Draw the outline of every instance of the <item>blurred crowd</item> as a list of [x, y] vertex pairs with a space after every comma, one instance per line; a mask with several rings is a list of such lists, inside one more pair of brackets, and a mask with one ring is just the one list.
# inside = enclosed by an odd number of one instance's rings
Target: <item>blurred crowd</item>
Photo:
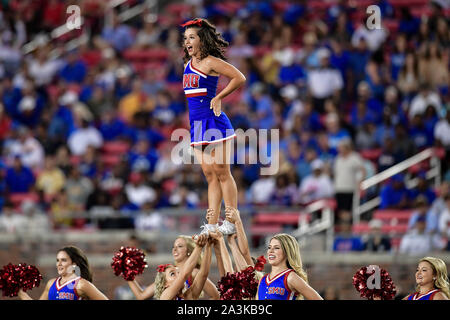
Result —
[[[121, 20], [123, 9], [145, 1], [128, 0], [125, 5], [110, 10], [108, 1], [92, 0], [75, 1], [51, 0], [5, 0], [0, 3], [0, 208], [0, 229], [15, 229], [10, 212], [29, 210], [33, 204], [54, 228], [89, 228], [89, 218], [71, 214], [78, 211], [103, 220], [103, 227], [130, 227], [149, 229], [162, 224], [162, 216], [145, 214], [163, 208], [204, 208], [207, 202], [206, 182], [199, 166], [177, 164], [171, 161], [171, 133], [178, 128], [188, 128], [187, 108], [181, 85], [183, 70], [180, 23], [195, 17], [208, 18], [230, 44], [225, 56], [248, 78], [245, 86], [223, 101], [222, 107], [236, 129], [278, 129], [280, 134], [280, 171], [274, 176], [259, 175], [262, 164], [236, 164], [231, 168], [238, 187], [240, 207], [271, 205], [289, 206], [304, 205], [321, 198], [336, 198], [338, 219], [349, 221], [354, 189], [360, 179], [374, 175], [429, 147], [441, 147], [442, 181], [450, 181], [450, 161], [449, 24], [448, 9], [443, 1], [418, 1], [415, 8], [397, 0], [371, 1], [381, 9], [381, 28], [368, 29], [366, 8], [357, 1], [240, 1], [188, 0], [159, 6], [157, 12], [149, 9], [126, 21]], [[382, 208], [413, 208], [419, 194], [424, 193], [428, 207], [446, 196], [428, 185], [426, 179], [413, 190], [404, 190], [404, 175], [399, 175], [373, 192], [382, 195]], [[48, 42], [41, 41], [31, 53], [24, 54], [23, 46], [30, 41], [48, 35], [67, 20], [66, 7], [72, 4], [80, 5], [85, 24], [81, 28]], [[65, 51], [63, 45], [75, 35], [88, 34], [88, 42]], [[248, 147], [237, 155], [249, 160], [258, 151]], [[140, 53], [152, 53], [143, 64], [130, 58]], [[108, 156], [107, 146], [124, 147], [114, 156]], [[106, 219], [112, 212], [120, 216], [112, 222]], [[420, 168], [413, 173], [420, 179], [425, 174]], [[227, 80], [219, 79], [219, 90]], [[449, 232], [448, 223], [442, 232]]]

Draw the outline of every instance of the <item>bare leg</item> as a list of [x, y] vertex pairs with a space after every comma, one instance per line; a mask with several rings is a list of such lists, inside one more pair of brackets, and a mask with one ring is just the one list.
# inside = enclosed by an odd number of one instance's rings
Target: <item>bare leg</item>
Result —
[[219, 219], [221, 207], [222, 199], [223, 196], [221, 186], [217, 176], [216, 177], [211, 159], [211, 155], [210, 155], [198, 148], [194, 148], [195, 154], [198, 160], [201, 164], [202, 170], [204, 174], [207, 181], [208, 187], [208, 206], [207, 219], [209, 224], [217, 224]]
[[231, 173], [230, 166], [230, 160], [229, 162], [230, 155], [231, 141], [227, 141], [217, 148], [216, 148], [214, 156], [215, 156], [214, 172], [218, 179], [220, 184], [225, 204], [226, 207], [230, 207], [237, 208], [238, 191], [236, 183]]

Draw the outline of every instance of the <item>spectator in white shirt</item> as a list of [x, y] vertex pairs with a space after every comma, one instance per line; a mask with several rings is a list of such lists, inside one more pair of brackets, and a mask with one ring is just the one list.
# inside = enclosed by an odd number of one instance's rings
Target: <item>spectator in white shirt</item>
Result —
[[39, 235], [47, 233], [51, 230], [51, 223], [49, 217], [39, 209], [39, 207], [34, 202], [30, 201], [26, 201], [22, 203], [21, 208], [22, 213], [25, 219], [24, 232], [30, 235]]
[[450, 149], [450, 109], [446, 110], [446, 116], [440, 119], [436, 124], [434, 128], [434, 137], [436, 142], [438, 146], [441, 146], [447, 150], [447, 153]]
[[334, 190], [332, 181], [328, 174], [324, 170], [324, 165], [323, 161], [319, 159], [315, 159], [311, 164], [312, 174], [308, 175], [304, 179], [301, 183], [299, 192], [300, 202], [303, 204], [305, 204], [321, 199], [333, 197], [334, 193]]
[[336, 197], [337, 207], [338, 219], [351, 215], [353, 203], [353, 195], [362, 178], [366, 176], [366, 172], [364, 167], [364, 163], [360, 155], [356, 152], [352, 150], [352, 144], [350, 138], [343, 138], [338, 145], [338, 154], [335, 159], [333, 168], [335, 196]]
[[249, 194], [250, 202], [254, 204], [268, 204], [273, 193], [275, 189], [275, 179], [273, 176], [265, 175], [261, 175], [260, 178], [253, 182], [250, 187]]
[[11, 233], [23, 232], [26, 224], [26, 220], [23, 215], [16, 211], [11, 203], [7, 201], [3, 206], [2, 211], [0, 215], [0, 232]]
[[9, 157], [9, 161], [12, 162], [13, 158], [17, 156], [20, 156], [23, 165], [33, 169], [38, 168], [42, 168], [44, 164], [44, 159], [45, 157], [44, 150], [40, 142], [32, 136], [30, 130], [26, 127], [23, 126], [18, 129], [18, 138], [11, 143], [8, 148], [7, 152]]
[[95, 149], [100, 148], [103, 144], [103, 138], [100, 132], [94, 126], [90, 125], [89, 121], [82, 119], [81, 122], [81, 127], [77, 129], [69, 136], [68, 141], [68, 145], [72, 154], [79, 156], [84, 154], [89, 146], [93, 146]]
[[446, 237], [448, 241], [450, 238], [450, 193], [447, 193], [444, 198], [445, 204], [445, 208], [441, 214], [439, 218], [439, 232], [445, 237]]
[[156, 200], [157, 196], [156, 191], [151, 187], [146, 185], [142, 173], [132, 172], [129, 178], [129, 183], [125, 187], [125, 192], [130, 202], [134, 204], [139, 207], [140, 207], [149, 201], [151, 203]]
[[419, 87], [420, 91], [412, 100], [409, 107], [408, 113], [409, 119], [413, 119], [416, 114], [421, 115], [425, 113], [425, 111], [429, 105], [433, 106], [436, 110], [436, 114], [440, 114], [441, 110], [441, 100], [438, 93], [432, 90], [428, 83], [422, 83]]
[[426, 217], [420, 217], [417, 221], [414, 229], [403, 236], [400, 244], [399, 251], [402, 254], [417, 256], [421, 256], [430, 254], [431, 252], [438, 251], [442, 250], [446, 244], [442, 237], [436, 234], [430, 234], [425, 232], [426, 226]]
[[361, 40], [364, 40], [367, 44], [368, 49], [373, 52], [378, 50], [386, 40], [388, 36], [387, 28], [382, 27], [380, 28], [375, 28], [370, 30], [366, 27], [366, 23], [365, 18], [363, 21], [353, 34], [351, 39], [351, 43], [354, 48], [358, 47]]
[[307, 86], [309, 92], [313, 98], [315, 108], [322, 114], [324, 111], [325, 100], [331, 98], [339, 98], [340, 92], [344, 85], [343, 79], [340, 71], [331, 67], [329, 62], [330, 54], [329, 50], [325, 48], [322, 48], [317, 51], [317, 56], [320, 62], [320, 67], [308, 71], [307, 80]]
[[38, 50], [37, 59], [32, 59], [29, 65], [29, 73], [32, 78], [34, 82], [38, 87], [50, 84], [54, 77], [64, 64], [63, 60], [47, 58], [49, 53], [47, 48], [43, 47]]

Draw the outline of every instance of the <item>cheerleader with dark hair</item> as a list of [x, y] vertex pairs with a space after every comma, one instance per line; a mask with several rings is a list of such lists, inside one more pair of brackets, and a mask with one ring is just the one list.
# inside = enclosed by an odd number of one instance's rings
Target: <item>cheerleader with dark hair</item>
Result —
[[[39, 299], [44, 300], [108, 300], [108, 298], [92, 284], [92, 273], [86, 255], [78, 248], [74, 246], [68, 246], [58, 250], [56, 258], [56, 266], [59, 277], [49, 280], [42, 294]], [[33, 300], [27, 293], [20, 289], [18, 295], [21, 300]]]
[[[191, 138], [191, 145], [194, 149], [197, 159], [200, 163], [208, 184], [208, 208], [206, 218], [208, 223], [204, 225], [201, 234], [218, 229], [223, 235], [234, 234], [235, 226], [225, 218], [222, 224], [218, 225], [222, 200], [225, 204], [225, 211], [237, 207], [237, 187], [230, 170], [230, 158], [232, 142], [236, 135], [229, 119], [222, 110], [222, 100], [241, 86], [246, 80], [245, 76], [234, 66], [225, 61], [224, 48], [230, 44], [216, 31], [216, 27], [206, 20], [197, 18], [182, 25], [185, 29], [183, 38], [184, 60], [183, 89], [188, 102]], [[223, 90], [217, 93], [218, 80], [221, 74], [230, 80]]]

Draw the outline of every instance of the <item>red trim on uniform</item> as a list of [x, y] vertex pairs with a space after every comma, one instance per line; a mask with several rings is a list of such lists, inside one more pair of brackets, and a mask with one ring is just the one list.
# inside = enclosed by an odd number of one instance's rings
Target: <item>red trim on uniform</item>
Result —
[[291, 269], [290, 271], [286, 273], [284, 280], [283, 279], [285, 287], [288, 292], [288, 299], [293, 291], [289, 288], [287, 280], [289, 274], [293, 271], [295, 271]]
[[288, 272], [292, 271], [292, 269], [287, 269], [283, 271], [274, 276], [274, 278], [272, 279], [270, 279], [270, 272], [268, 275], [266, 279], [266, 284], [269, 285], [276, 280], [285, 273]]
[[207, 77], [208, 75], [194, 67], [192, 63], [192, 60], [190, 63], [190, 67], [195, 71], [202, 75], [202, 76]]
[[[413, 296], [413, 300], [418, 300], [423, 297], [427, 296], [428, 294], [432, 293], [432, 296], [431, 294], [430, 299], [433, 295], [434, 296], [435, 293], [439, 291], [438, 289], [431, 289], [431, 290], [424, 294], [420, 295], [420, 292], [415, 293], [414, 298]], [[436, 292], [433, 292], [434, 291]]]
[[76, 300], [80, 300], [80, 296], [78, 295], [76, 287], [77, 287], [78, 283], [79, 282], [81, 278], [78, 278], [75, 283], [74, 286], [74, 290], [73, 288], [74, 292], [75, 296], [76, 296]]
[[207, 94], [207, 92], [197, 92], [199, 93], [194, 93], [188, 94], [190, 93], [185, 94], [187, 98], [201, 96], [206, 96]]
[[434, 295], [439, 292], [441, 291], [439, 290], [437, 290], [431, 294], [429, 298], [429, 300], [433, 300]]

